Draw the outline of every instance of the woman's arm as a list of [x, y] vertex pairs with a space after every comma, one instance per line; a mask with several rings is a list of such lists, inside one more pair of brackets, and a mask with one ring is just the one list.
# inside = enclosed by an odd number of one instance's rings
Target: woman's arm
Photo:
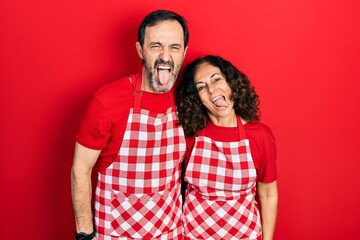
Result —
[[257, 182], [257, 190], [259, 197], [260, 205], [261, 209], [260, 209], [262, 221], [263, 236], [262, 240], [272, 240], [274, 234], [276, 222], [278, 206], [278, 200], [277, 181], [269, 183]]

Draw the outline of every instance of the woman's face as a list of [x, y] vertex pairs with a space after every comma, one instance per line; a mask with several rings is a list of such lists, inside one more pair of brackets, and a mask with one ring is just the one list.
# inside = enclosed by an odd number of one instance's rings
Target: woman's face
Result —
[[233, 106], [233, 102], [231, 99], [232, 91], [220, 69], [208, 63], [201, 63], [196, 70], [194, 78], [194, 83], [198, 93], [200, 99], [202, 103], [206, 108], [209, 116], [212, 122], [216, 124], [235, 116], [235, 112]]

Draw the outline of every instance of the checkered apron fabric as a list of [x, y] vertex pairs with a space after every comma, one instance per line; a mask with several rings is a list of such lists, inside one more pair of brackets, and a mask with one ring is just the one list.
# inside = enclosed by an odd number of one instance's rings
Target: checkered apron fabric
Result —
[[182, 239], [182, 223], [181, 218], [182, 210], [180, 172], [181, 168], [181, 161], [185, 152], [185, 141], [183, 129], [179, 127], [172, 96], [168, 94], [171, 106], [165, 113], [156, 114], [140, 108], [142, 94], [140, 90], [141, 78], [136, 82], [134, 108], [130, 110], [126, 129], [118, 155], [114, 162], [107, 168], [105, 172], [98, 175], [98, 183], [96, 191], [95, 216], [99, 240], [128, 239], [149, 239], [153, 240], [162, 239]]
[[184, 233], [185, 239], [204, 239], [208, 240], [231, 239], [261, 239], [261, 225], [259, 211], [257, 207], [253, 202], [257, 175], [255, 167], [252, 159], [248, 139], [245, 139], [242, 121], [238, 119], [238, 125], [240, 137], [240, 142], [217, 142], [205, 136], [200, 136], [196, 137], [194, 147], [185, 172], [185, 180], [188, 184], [185, 198], [183, 218], [184, 224]]

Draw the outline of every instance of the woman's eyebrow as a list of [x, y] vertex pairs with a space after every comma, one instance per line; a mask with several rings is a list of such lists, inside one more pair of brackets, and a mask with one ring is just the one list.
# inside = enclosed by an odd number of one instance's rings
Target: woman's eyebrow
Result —
[[214, 73], [209, 77], [212, 78], [216, 75], [221, 75], [222, 77], [222, 74], [220, 73], [216, 73], [218, 72]]

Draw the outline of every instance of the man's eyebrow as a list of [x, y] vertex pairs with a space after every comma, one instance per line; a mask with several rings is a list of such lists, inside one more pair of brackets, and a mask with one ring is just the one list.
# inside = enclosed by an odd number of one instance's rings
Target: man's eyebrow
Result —
[[159, 42], [150, 42], [149, 46], [150, 45], [163, 45]]
[[170, 44], [170, 46], [177, 46], [181, 47], [183, 45], [179, 43], [172, 43], [174, 44]]
[[[164, 45], [160, 42], [150, 42], [149, 45], [159, 45], [163, 46]], [[173, 44], [169, 44], [169, 46], [173, 46], [171, 47], [176, 46], [181, 47], [183, 45], [180, 43], [171, 43]]]

